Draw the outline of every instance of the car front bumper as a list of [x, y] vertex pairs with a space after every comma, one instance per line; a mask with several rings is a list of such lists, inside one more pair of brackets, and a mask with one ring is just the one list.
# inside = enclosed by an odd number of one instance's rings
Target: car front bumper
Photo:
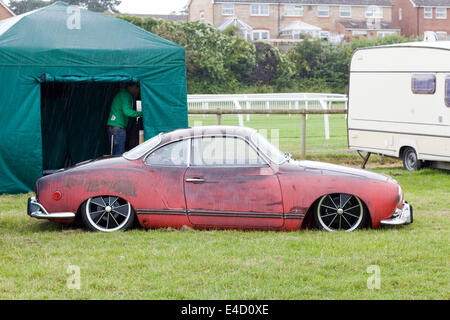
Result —
[[403, 205], [402, 209], [397, 209], [396, 211], [390, 219], [383, 220], [382, 219], [381, 224], [388, 225], [400, 225], [409, 224], [413, 223], [413, 207], [405, 201]]
[[33, 197], [28, 199], [28, 201], [27, 214], [31, 217], [38, 219], [65, 220], [71, 220], [75, 219], [75, 214], [70, 212], [52, 213], [48, 213], [48, 211], [39, 203], [35, 197]]

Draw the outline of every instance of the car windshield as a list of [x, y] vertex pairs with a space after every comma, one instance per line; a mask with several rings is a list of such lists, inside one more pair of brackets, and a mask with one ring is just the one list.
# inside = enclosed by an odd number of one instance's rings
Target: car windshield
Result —
[[287, 159], [286, 155], [282, 153], [279, 149], [272, 144], [263, 136], [260, 133], [256, 132], [254, 132], [251, 138], [252, 142], [256, 145], [258, 149], [262, 152], [268, 157], [269, 157], [272, 162], [278, 165], [283, 163], [288, 160]]
[[140, 158], [156, 146], [161, 142], [161, 134], [145, 142], [131, 150], [123, 154], [123, 157], [129, 160], [135, 160]]

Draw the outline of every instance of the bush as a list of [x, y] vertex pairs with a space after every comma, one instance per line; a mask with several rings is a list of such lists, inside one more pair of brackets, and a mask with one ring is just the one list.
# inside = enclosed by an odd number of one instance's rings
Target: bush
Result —
[[364, 38], [335, 46], [325, 41], [306, 36], [303, 40], [286, 53], [282, 53], [278, 48], [264, 42], [249, 43], [239, 36], [239, 30], [232, 26], [221, 32], [212, 25], [198, 22], [173, 22], [148, 18], [143, 19], [129, 16], [119, 16], [123, 19], [161, 37], [185, 47], [188, 87], [188, 93], [193, 94], [207, 93], [211, 94], [244, 92], [251, 93], [290, 92], [296, 91], [309, 92], [322, 92], [345, 93], [349, 78], [349, 67], [352, 54], [357, 48], [412, 41], [413, 39], [396, 35], [368, 40]]
[[383, 38], [378, 38], [371, 40], [364, 39], [354, 40], [349, 44], [345, 43], [335, 46], [325, 41], [308, 37], [298, 44], [287, 53], [287, 57], [294, 66], [294, 77], [299, 84], [299, 88], [303, 91], [309, 87], [309, 91], [315, 91], [341, 93], [345, 93], [349, 80], [350, 60], [353, 53], [358, 48], [413, 41], [413, 38], [407, 38], [397, 35], [394, 35]]
[[148, 18], [144, 19], [126, 16], [121, 16], [121, 18], [138, 26], [161, 37], [178, 44], [184, 47], [186, 51], [186, 61], [189, 93], [208, 93], [235, 92], [244, 79], [248, 78], [256, 63], [255, 58], [255, 49], [254, 45], [237, 36], [229, 35], [221, 32], [212, 25], [198, 22], [173, 22]]
[[289, 60], [285, 59], [278, 48], [274, 47], [269, 44], [261, 42], [257, 42], [255, 45], [256, 64], [247, 80], [250, 85], [267, 86], [274, 86], [279, 89], [291, 86], [291, 81], [293, 73], [292, 70], [292, 66]]

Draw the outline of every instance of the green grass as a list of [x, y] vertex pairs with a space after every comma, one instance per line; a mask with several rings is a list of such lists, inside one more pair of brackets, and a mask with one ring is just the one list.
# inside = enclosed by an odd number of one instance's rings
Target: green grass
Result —
[[[0, 299], [450, 299], [449, 233], [450, 175], [446, 172], [429, 169], [414, 173], [406, 172], [398, 168], [379, 168], [374, 171], [390, 174], [401, 183], [407, 198], [415, 207], [415, 224], [403, 227], [360, 231], [352, 233], [329, 233], [317, 231], [277, 232], [206, 231], [180, 230], [135, 230], [130, 232], [110, 234], [90, 233], [82, 229], [70, 228], [31, 219], [26, 216], [26, 195], [0, 196]], [[68, 265], [80, 266], [81, 273], [81, 290], [69, 290], [66, 285]], [[381, 273], [381, 289], [373, 290], [367, 289], [367, 268], [372, 265], [380, 266]]]

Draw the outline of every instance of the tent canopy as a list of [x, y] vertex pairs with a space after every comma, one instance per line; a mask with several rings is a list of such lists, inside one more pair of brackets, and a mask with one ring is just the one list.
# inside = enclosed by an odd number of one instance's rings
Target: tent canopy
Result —
[[[44, 168], [44, 154], [54, 149], [65, 148], [77, 160], [84, 160], [103, 155], [105, 148], [106, 124], [111, 100], [118, 89], [118, 83], [140, 81], [145, 135], [146, 140], [161, 132], [187, 127], [187, 100], [185, 54], [185, 49], [122, 20], [70, 6], [60, 1], [49, 6], [0, 22], [0, 70], [1, 74], [0, 97], [1, 116], [0, 121], [0, 193], [15, 193], [33, 191], [35, 181], [41, 176]], [[62, 137], [71, 137], [71, 146], [64, 146]], [[42, 142], [46, 136], [55, 139]], [[60, 141], [54, 137], [60, 135]]]

